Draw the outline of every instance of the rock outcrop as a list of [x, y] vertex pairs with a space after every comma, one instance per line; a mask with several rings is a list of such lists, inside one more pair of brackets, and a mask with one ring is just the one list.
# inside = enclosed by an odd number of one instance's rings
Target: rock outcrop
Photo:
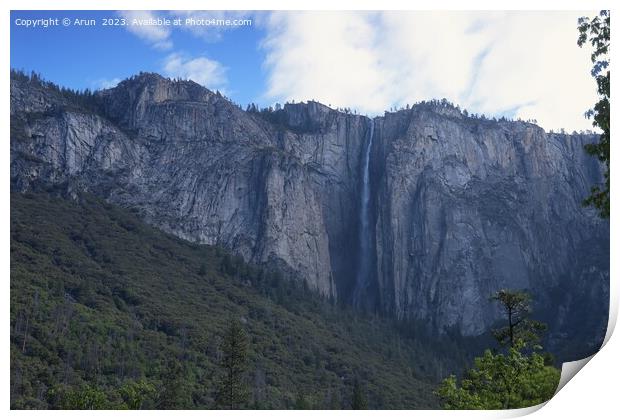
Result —
[[[601, 181], [600, 166], [596, 160], [584, 153], [582, 145], [595, 141], [592, 136], [551, 134], [532, 124], [517, 122], [496, 122], [468, 118], [450, 107], [419, 106], [410, 111], [386, 115], [377, 126], [378, 134], [375, 196], [377, 201], [376, 246], [378, 283], [381, 299], [400, 318], [433, 319], [437, 328], [456, 325], [465, 334], [478, 334], [488, 329], [493, 320], [501, 315], [487, 299], [492, 293], [502, 288], [530, 289], [538, 299], [538, 306], [550, 323], [564, 323], [558, 309], [569, 294], [590, 290], [599, 297], [575, 304], [599, 309], [606, 304], [608, 279], [609, 226], [581, 204], [593, 183]], [[606, 310], [590, 314], [599, 317], [600, 324], [606, 324]]]
[[[294, 274], [319, 293], [343, 301], [351, 301], [357, 275], [362, 158], [369, 138], [370, 119], [362, 116], [339, 112], [315, 102], [287, 105], [274, 112], [245, 112], [222, 96], [189, 81], [173, 81], [154, 74], [142, 74], [80, 101], [40, 81], [11, 80], [11, 181], [13, 189], [26, 190], [40, 182], [70, 185], [99, 195], [116, 204], [137, 209], [149, 223], [189, 241], [226, 246], [251, 262], [276, 264]], [[573, 326], [575, 314], [583, 313], [592, 330], [583, 341], [592, 347], [604, 336], [609, 279], [609, 225], [580, 204], [592, 184], [601, 181], [601, 169], [597, 161], [583, 152], [583, 145], [596, 140], [593, 136], [549, 134], [532, 123], [472, 119], [448, 104], [432, 102], [376, 118], [370, 161], [372, 253], [370, 283], [364, 290], [363, 305], [401, 318], [423, 320], [439, 331], [449, 327], [471, 336], [488, 329], [500, 315], [487, 298], [499, 288], [529, 288], [536, 296], [544, 318], [553, 323], [558, 340]], [[582, 310], [589, 305], [596, 305], [593, 313]]]

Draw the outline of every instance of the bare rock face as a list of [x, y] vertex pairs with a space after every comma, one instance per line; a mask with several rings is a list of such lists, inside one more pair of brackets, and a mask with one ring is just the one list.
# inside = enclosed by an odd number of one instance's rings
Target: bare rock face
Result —
[[272, 262], [290, 269], [323, 295], [337, 297], [335, 274], [346, 269], [347, 239], [350, 217], [355, 214], [356, 177], [359, 150], [366, 125], [364, 117], [341, 114], [317, 103], [286, 106], [280, 115], [291, 127], [291, 131], [278, 128], [260, 116], [244, 112], [224, 98], [192, 82], [174, 82], [153, 74], [145, 74], [97, 94], [95, 112], [69, 107], [64, 99], [51, 90], [34, 83], [13, 83], [11, 109], [16, 135], [12, 137], [12, 180], [14, 188], [27, 189], [32, 181], [39, 180], [55, 183], [73, 181], [117, 204], [139, 209], [149, 222], [180, 237], [201, 243], [222, 245], [257, 263]]
[[378, 282], [383, 302], [400, 318], [432, 319], [438, 328], [454, 326], [465, 334], [478, 334], [487, 330], [500, 315], [487, 298], [501, 288], [530, 289], [537, 298], [540, 311], [552, 323], [564, 322], [557, 309], [568, 295], [579, 291], [596, 290], [597, 298], [581, 301], [582, 305], [596, 308], [590, 316], [600, 317], [598, 336], [602, 338], [607, 319], [606, 306], [608, 280], [609, 225], [580, 204], [594, 182], [601, 182], [600, 168], [597, 161], [584, 153], [582, 145], [595, 141], [593, 136], [547, 134], [535, 125], [517, 122], [495, 122], [468, 118], [458, 113], [447, 114], [443, 106], [420, 106], [411, 111], [388, 114], [377, 127], [380, 141], [377, 145], [376, 192], [377, 205], [376, 244]]
[[[348, 302], [355, 287], [358, 262], [362, 158], [369, 139], [370, 120], [366, 117], [338, 112], [318, 103], [288, 104], [273, 113], [245, 112], [220, 95], [191, 82], [169, 80], [155, 74], [142, 74], [96, 94], [83, 104], [42, 83], [11, 80], [11, 188], [25, 191], [37, 183], [69, 184], [99, 195], [113, 203], [137, 209], [149, 223], [189, 241], [226, 246], [254, 263], [274, 263], [289, 270], [322, 295]], [[487, 330], [499, 316], [487, 297], [500, 288], [527, 288], [534, 291], [545, 316], [562, 332], [571, 327], [576, 314], [587, 305], [607, 306], [609, 277], [609, 225], [580, 204], [592, 184], [601, 180], [601, 169], [595, 159], [584, 154], [582, 145], [596, 140], [594, 136], [548, 134], [534, 124], [469, 118], [448, 104], [429, 103], [375, 118], [370, 162], [370, 207], [373, 255], [371, 283], [364, 291], [364, 305], [400, 318], [425, 320], [439, 332], [449, 327], [471, 336]], [[607, 312], [587, 315], [592, 331], [585, 340], [593, 344], [602, 338]]]

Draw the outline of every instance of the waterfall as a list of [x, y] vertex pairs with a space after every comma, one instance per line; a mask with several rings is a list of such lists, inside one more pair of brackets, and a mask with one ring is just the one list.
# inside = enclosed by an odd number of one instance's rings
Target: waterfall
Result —
[[370, 121], [368, 140], [362, 163], [363, 169], [360, 208], [360, 214], [358, 260], [358, 267], [353, 297], [353, 305], [358, 306], [366, 288], [368, 287], [372, 266], [372, 234], [370, 216], [370, 194], [371, 190], [370, 183], [370, 160], [374, 134], [374, 121], [372, 118]]

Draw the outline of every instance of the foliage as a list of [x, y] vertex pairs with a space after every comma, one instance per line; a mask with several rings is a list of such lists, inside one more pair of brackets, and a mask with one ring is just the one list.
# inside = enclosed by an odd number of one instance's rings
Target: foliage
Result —
[[59, 405], [61, 409], [78, 409], [82, 410], [105, 409], [110, 408], [106, 395], [102, 390], [94, 386], [89, 385], [85, 385], [76, 389], [72, 389], [61, 392]]
[[284, 272], [252, 265], [220, 248], [189, 243], [144, 224], [136, 215], [85, 194], [72, 201], [54, 196], [60, 191], [11, 194], [11, 285], [10, 330], [11, 378], [10, 399], [12, 408], [60, 408], [63, 404], [59, 395], [92, 386], [104, 393], [109, 407], [124, 408], [141, 408], [157, 408], [163, 405], [190, 408], [213, 408], [222, 357], [221, 343], [231, 319], [245, 320], [243, 326], [248, 338], [248, 382], [251, 393], [248, 408], [293, 408], [300, 393], [312, 408], [349, 408], [350, 383], [355, 375], [363, 378], [370, 408], [436, 408], [439, 400], [431, 393], [443, 372], [461, 369], [472, 356], [469, 342], [457, 336], [443, 340], [426, 334], [413, 322], [401, 323], [375, 316], [357, 314], [346, 307], [339, 307], [306, 290]]
[[294, 409], [297, 410], [308, 410], [312, 408], [312, 404], [311, 403], [306, 396], [302, 395], [303, 394], [298, 394], [297, 398], [295, 401]]
[[158, 398], [157, 408], [164, 409], [181, 409], [190, 406], [189, 395], [186, 385], [187, 378], [185, 374], [183, 365], [176, 359], [171, 359], [167, 361], [167, 365], [162, 378], [162, 387], [161, 392]]
[[542, 323], [528, 318], [531, 312], [531, 296], [527, 293], [523, 291], [519, 291], [501, 290], [493, 295], [490, 299], [500, 303], [508, 324], [505, 326], [492, 331], [493, 335], [499, 344], [514, 347], [517, 341], [521, 341], [526, 346], [532, 345], [540, 341], [540, 334], [546, 330], [546, 326]]
[[223, 354], [221, 365], [223, 372], [218, 388], [216, 402], [219, 407], [231, 409], [239, 409], [248, 401], [248, 391], [245, 376], [248, 360], [248, 341], [247, 336], [238, 320], [232, 320], [229, 328], [224, 337], [221, 350]]
[[551, 365], [553, 357], [547, 353], [543, 355], [528, 350], [530, 346], [537, 350], [541, 347], [537, 344], [540, 340], [540, 335], [547, 327], [543, 324], [528, 318], [531, 311], [531, 298], [528, 293], [521, 291], [500, 290], [490, 298], [501, 304], [508, 325], [492, 332], [500, 345], [509, 347], [505, 353], [499, 353], [486, 350], [482, 357], [475, 358], [473, 368], [467, 371], [460, 383], [454, 375], [447, 377], [436, 392], [443, 402], [446, 409], [507, 409], [528, 407], [545, 402], [553, 396], [560, 378], [560, 371]]
[[586, 144], [586, 151], [591, 155], [595, 156], [607, 167], [604, 175], [605, 181], [604, 186], [592, 186], [591, 195], [584, 201], [585, 205], [593, 206], [598, 210], [601, 217], [609, 219], [610, 213], [610, 72], [609, 68], [610, 32], [610, 10], [601, 10], [599, 15], [591, 19], [587, 17], [581, 17], [578, 21], [578, 46], [581, 47], [588, 42], [594, 48], [590, 58], [593, 64], [591, 74], [596, 80], [599, 101], [585, 115], [593, 119], [593, 126], [603, 130], [598, 143]]
[[360, 382], [357, 378], [354, 383], [353, 391], [352, 406], [352, 410], [364, 410], [368, 408], [368, 405], [364, 390]]
[[156, 389], [154, 385], [144, 379], [140, 379], [135, 381], [131, 380], [128, 381], [122, 385], [119, 391], [128, 409], [135, 410], [143, 409], [148, 402], [153, 401], [156, 395]]
[[23, 83], [27, 83], [34, 87], [47, 90], [48, 95], [50, 92], [58, 96], [59, 102], [86, 110], [95, 113], [103, 111], [103, 105], [96, 91], [88, 89], [80, 90], [76, 90], [60, 86], [52, 82], [46, 80], [39, 74], [35, 72], [28, 74], [20, 70], [11, 69], [10, 76], [11, 80], [15, 80]]
[[536, 353], [525, 355], [516, 347], [511, 347], [506, 354], [493, 354], [490, 350], [486, 350], [483, 356], [475, 359], [475, 367], [467, 372], [460, 385], [454, 375], [446, 378], [438, 390], [438, 394], [444, 402], [444, 409], [507, 409], [528, 407], [542, 403], [550, 399], [556, 390], [560, 376], [559, 370], [551, 366], [545, 366], [543, 356]]

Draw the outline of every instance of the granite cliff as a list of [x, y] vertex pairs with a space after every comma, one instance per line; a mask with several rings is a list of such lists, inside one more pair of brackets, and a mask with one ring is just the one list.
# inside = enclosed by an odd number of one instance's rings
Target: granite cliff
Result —
[[[599, 162], [584, 153], [582, 145], [597, 140], [591, 135], [552, 134], [531, 123], [471, 118], [447, 103], [433, 102], [374, 118], [340, 112], [316, 102], [288, 104], [274, 112], [245, 112], [224, 97], [190, 81], [174, 81], [147, 72], [120, 83], [117, 87], [90, 94], [84, 103], [43, 82], [11, 78], [11, 188], [22, 192], [43, 183], [90, 191], [116, 204], [136, 210], [147, 222], [187, 240], [227, 247], [252, 262], [278, 265], [321, 295], [399, 317], [424, 321], [436, 331], [455, 330], [468, 336], [484, 332], [501, 316], [487, 298], [499, 288], [526, 288], [534, 292], [541, 317], [551, 323], [552, 341], [573, 348], [569, 356], [582, 355], [598, 346], [606, 328], [609, 281], [609, 224], [581, 205], [592, 184], [601, 181]], [[360, 255], [371, 255], [361, 264]], [[366, 219], [368, 228], [359, 228]]]

